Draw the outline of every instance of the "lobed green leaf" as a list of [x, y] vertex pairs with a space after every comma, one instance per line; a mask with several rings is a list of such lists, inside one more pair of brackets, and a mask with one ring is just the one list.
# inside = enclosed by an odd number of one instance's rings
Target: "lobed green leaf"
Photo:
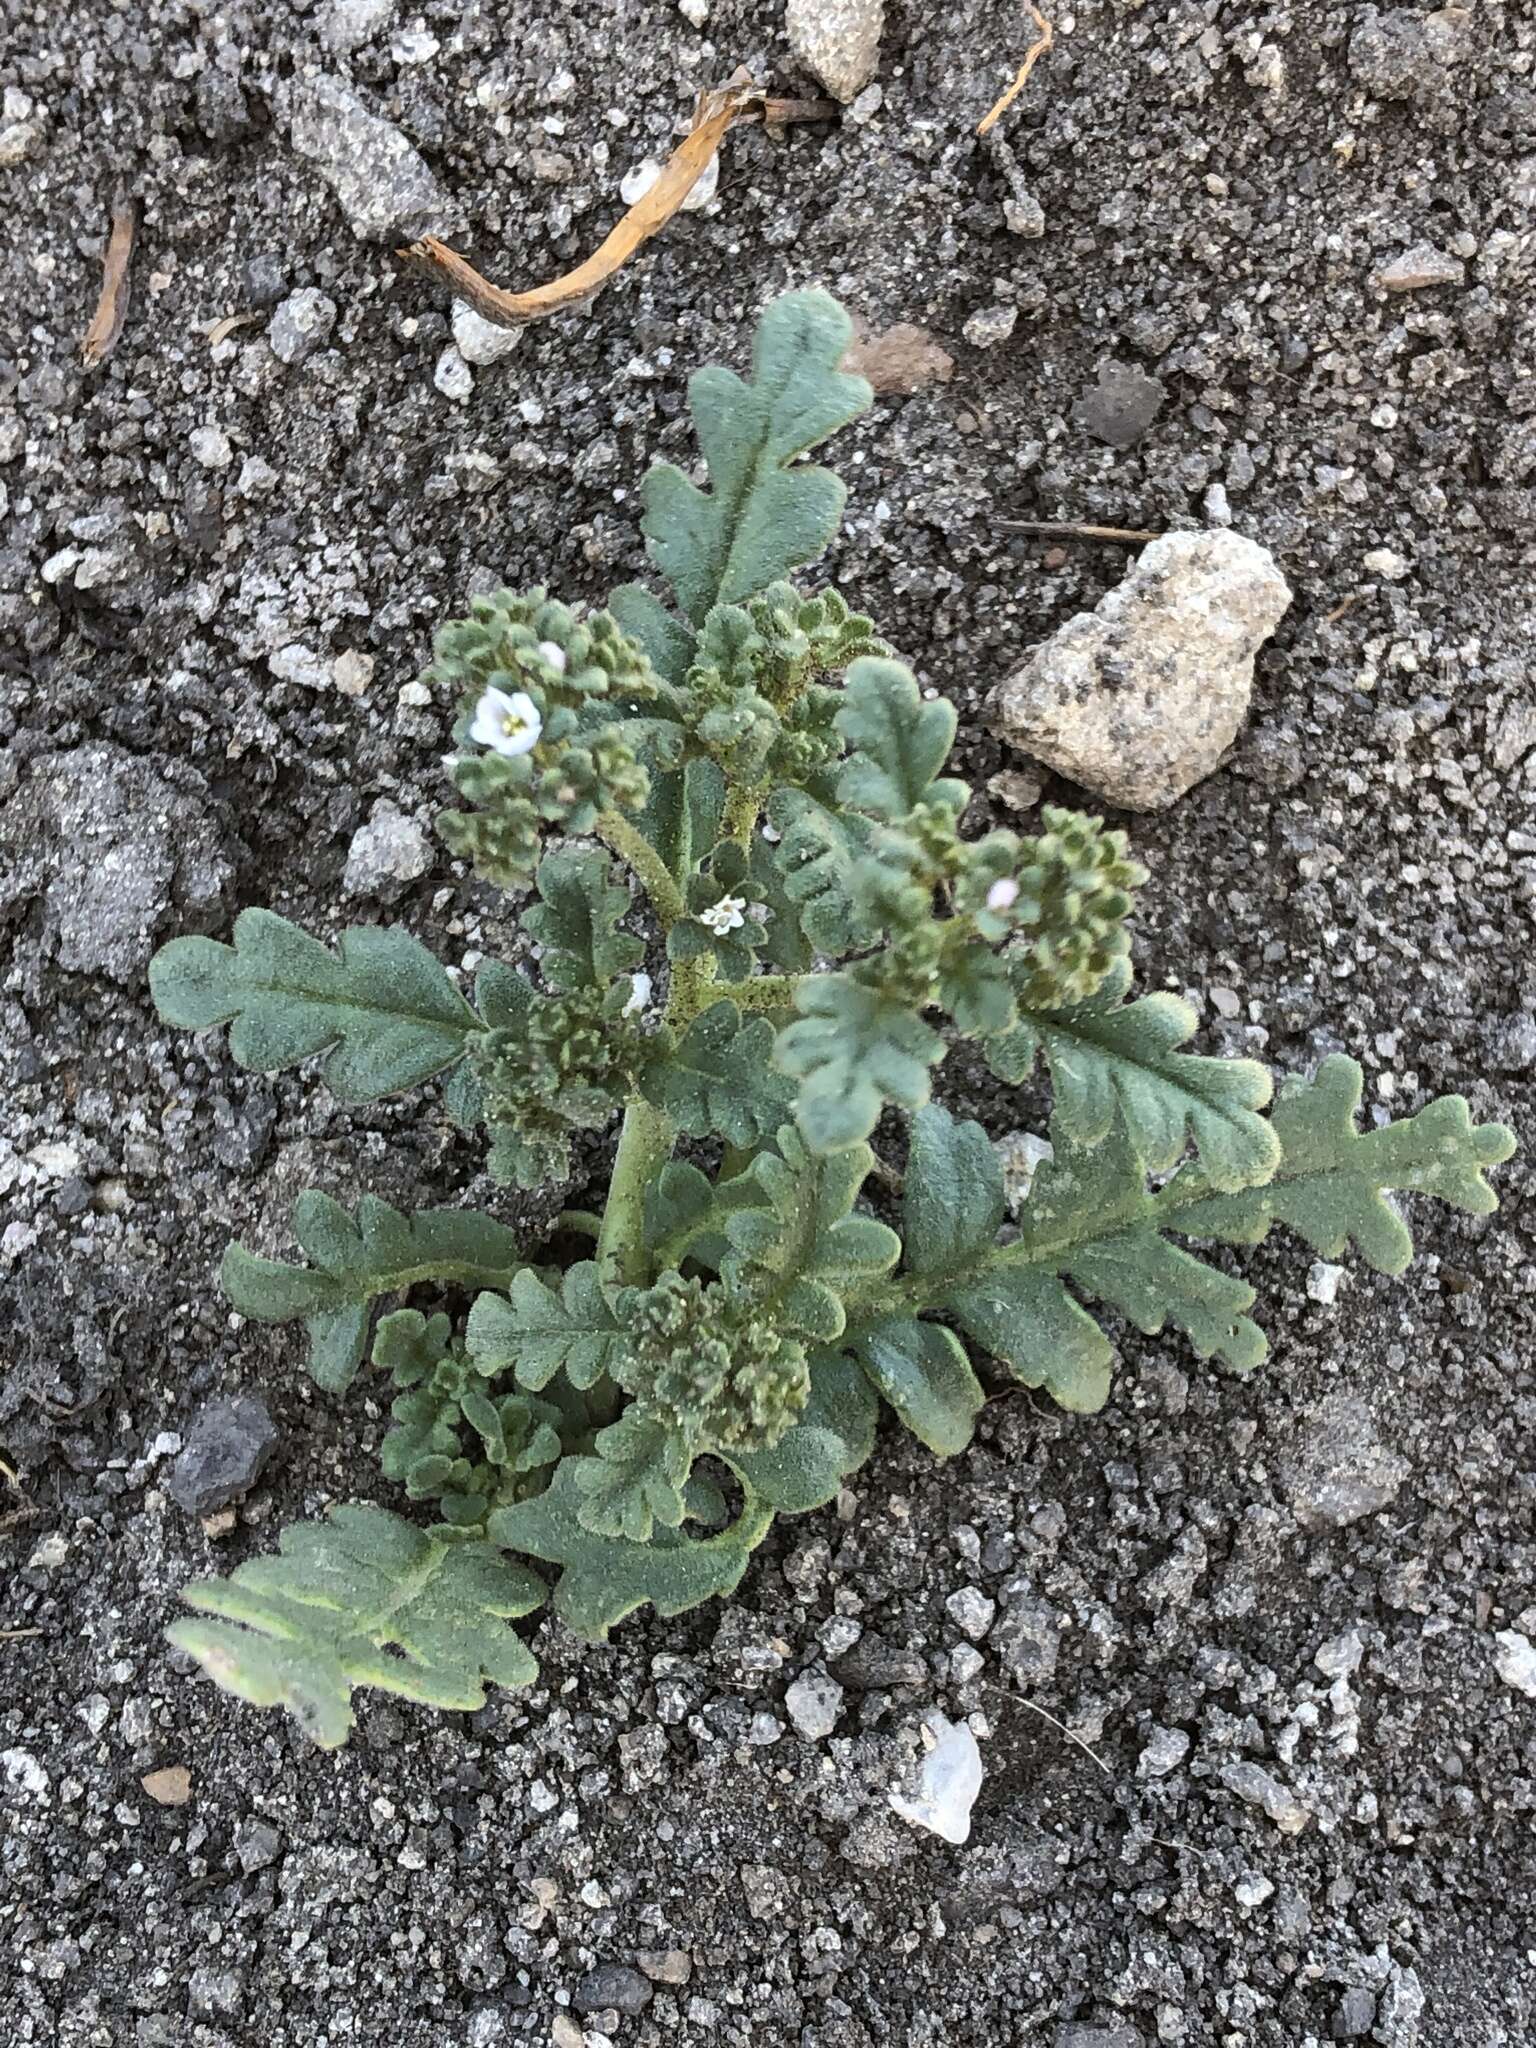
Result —
[[149, 981], [158, 1013], [167, 1024], [197, 1030], [230, 1023], [230, 1053], [240, 1067], [266, 1073], [294, 1066], [313, 1054], [327, 1052], [321, 1076], [339, 1102], [359, 1104], [401, 1091], [434, 1076], [460, 1059], [478, 1020], [435, 957], [400, 928], [354, 927], [342, 934], [336, 953], [271, 911], [250, 907], [236, 919], [233, 947], [204, 937], [177, 938], [160, 949], [150, 964]]
[[281, 1532], [278, 1555], [252, 1559], [227, 1577], [195, 1582], [182, 1591], [188, 1604], [214, 1619], [182, 1621], [168, 1631], [173, 1644], [191, 1654], [223, 1689], [259, 1706], [285, 1705], [308, 1737], [324, 1749], [341, 1745], [353, 1726], [352, 1691], [368, 1685], [426, 1705], [471, 1712], [483, 1705], [485, 1685], [524, 1686], [536, 1676], [537, 1664], [518, 1637], [500, 1624], [540, 1606], [548, 1591], [537, 1577], [481, 1542], [442, 1542], [377, 1507], [343, 1506], [322, 1523], [299, 1524]]

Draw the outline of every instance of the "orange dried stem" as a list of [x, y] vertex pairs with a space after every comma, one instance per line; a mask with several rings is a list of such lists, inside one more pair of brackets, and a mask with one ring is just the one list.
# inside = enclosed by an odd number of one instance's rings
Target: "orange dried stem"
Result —
[[1036, 42], [1030, 47], [1013, 81], [977, 126], [977, 136], [985, 135], [1011, 106], [1022, 91], [1039, 59], [1053, 47], [1054, 36], [1051, 24], [1038, 8], [1031, 5], [1028, 10], [1039, 32]]
[[706, 169], [729, 128], [739, 120], [763, 118], [771, 121], [822, 118], [829, 103], [770, 100], [742, 73], [725, 86], [701, 96], [693, 128], [667, 162], [654, 185], [622, 217], [596, 251], [568, 274], [527, 292], [513, 293], [488, 282], [470, 263], [433, 236], [425, 238], [398, 252], [405, 260], [425, 270], [489, 322], [505, 328], [517, 328], [587, 299], [613, 276], [638, 249], [673, 217]]

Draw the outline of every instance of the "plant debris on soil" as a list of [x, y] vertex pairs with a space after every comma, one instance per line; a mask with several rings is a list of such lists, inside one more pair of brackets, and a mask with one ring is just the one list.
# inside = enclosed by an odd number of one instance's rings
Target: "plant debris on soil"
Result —
[[[740, 57], [772, 92], [802, 93], [775, 3], [408, 9], [394, 0], [49, 7], [9, 0], [0, 57], [7, 336], [0, 343], [0, 1448], [0, 1911], [0, 2040], [59, 2048], [500, 2048], [876, 2048], [1207, 2048], [1523, 2048], [1536, 2031], [1529, 1853], [1536, 1802], [1536, 1200], [1536, 410], [1536, 20], [1522, 7], [1080, 3], [999, 130], [968, 132], [1029, 30], [1017, 0], [889, 10], [876, 74], [835, 127], [734, 133], [713, 208], [677, 218], [584, 314], [536, 324], [502, 362], [469, 363], [435, 294], [388, 253], [405, 234], [469, 236], [492, 274], [561, 275], [597, 240], [630, 164], [669, 153], [677, 109]], [[825, 571], [961, 713], [959, 774], [1022, 799], [1081, 801], [985, 725], [993, 687], [1125, 572], [1117, 549], [1044, 549], [1004, 520], [1161, 530], [1229, 525], [1271, 550], [1297, 597], [1257, 663], [1252, 713], [1226, 764], [1160, 816], [1123, 820], [1153, 877], [1135, 945], [1139, 977], [1202, 1006], [1202, 1051], [1255, 1052], [1289, 1073], [1348, 1051], [1385, 1116], [1454, 1089], [1522, 1134], [1488, 1220], [1418, 1210], [1421, 1256], [1400, 1281], [1322, 1269], [1279, 1239], [1241, 1261], [1267, 1305], [1272, 1361], [1241, 1381], [1128, 1330], [1111, 1404], [1083, 1419], [1025, 1395], [989, 1403], [973, 1450], [942, 1467], [892, 1430], [837, 1507], [779, 1528], [729, 1606], [628, 1621], [597, 1651], [537, 1623], [541, 1684], [465, 1719], [369, 1700], [354, 1744], [332, 1755], [191, 1677], [163, 1639], [179, 1584], [273, 1548], [278, 1528], [371, 1488], [384, 1405], [365, 1382], [341, 1405], [313, 1389], [291, 1334], [233, 1325], [214, 1276], [229, 1237], [276, 1254], [299, 1190], [496, 1208], [527, 1240], [600, 1192], [603, 1137], [569, 1190], [512, 1204], [480, 1179], [472, 1148], [414, 1099], [343, 1111], [307, 1075], [262, 1079], [154, 1021], [142, 969], [158, 940], [266, 903], [332, 939], [371, 880], [381, 816], [420, 828], [375, 897], [462, 970], [514, 950], [513, 905], [466, 880], [431, 835], [453, 707], [421, 681], [434, 624], [502, 581], [590, 601], [644, 566], [635, 482], [653, 456], [692, 460], [682, 387], [702, 362], [741, 365], [762, 302], [814, 280], [881, 334], [906, 322], [954, 359], [951, 378], [887, 397], [836, 445], [849, 522]], [[205, 1525], [170, 1489], [205, 1408], [261, 1400], [276, 1438], [252, 1486]], [[961, 1846], [891, 1811], [931, 1713], [972, 1726], [986, 1770]], [[87, 374], [78, 336], [102, 281], [101, 223], [119, 185], [141, 197], [133, 308], [111, 357]], [[1165, 395], [1134, 444], [1109, 446], [1074, 416], [1109, 364], [1133, 366]], [[1039, 1134], [1040, 1100], [952, 1060], [945, 1100], [1000, 1134]]]

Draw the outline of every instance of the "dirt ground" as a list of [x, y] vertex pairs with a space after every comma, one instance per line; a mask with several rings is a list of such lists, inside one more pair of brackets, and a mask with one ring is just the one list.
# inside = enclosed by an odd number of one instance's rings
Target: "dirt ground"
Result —
[[[295, 140], [315, 72], [348, 87], [421, 152], [457, 243], [510, 283], [552, 276], [607, 230], [625, 171], [667, 148], [694, 91], [740, 64], [800, 92], [777, 4], [329, 3], [0, 0], [0, 280], [0, 1450], [19, 1481], [0, 1494], [0, 2038], [32, 2048], [623, 2043], [1253, 2048], [1355, 2039], [1391, 2048], [1514, 2048], [1536, 2032], [1536, 1703], [1498, 1671], [1498, 1632], [1536, 1633], [1536, 1147], [1536, 18], [1528, 8], [1080, 0], [994, 152], [971, 132], [1028, 40], [1015, 0], [890, 7], [874, 104], [835, 125], [730, 137], [714, 203], [676, 222], [589, 311], [543, 324], [458, 390], [444, 301], [347, 220], [393, 202], [384, 177], [339, 196]], [[233, 1328], [212, 1276], [230, 1235], [276, 1251], [296, 1191], [508, 1205], [425, 1097], [344, 1113], [306, 1077], [259, 1080], [154, 1020], [142, 977], [153, 943], [265, 902], [329, 934], [349, 918], [401, 918], [454, 963], [509, 943], [510, 909], [442, 854], [392, 902], [342, 894], [349, 845], [381, 798], [424, 825], [443, 800], [448, 706], [417, 686], [435, 620], [502, 580], [591, 600], [640, 567], [635, 484], [657, 451], [689, 458], [682, 385], [703, 360], [738, 362], [765, 297], [818, 280], [874, 325], [917, 322], [955, 357], [949, 383], [879, 403], [832, 451], [852, 490], [834, 576], [962, 715], [964, 771], [982, 784], [1006, 762], [980, 707], [1017, 655], [1110, 587], [1126, 551], [1008, 534], [1007, 518], [1232, 525], [1273, 549], [1295, 591], [1231, 764], [1133, 837], [1154, 875], [1137, 940], [1142, 983], [1189, 991], [1219, 1046], [1299, 1072], [1338, 1048], [1364, 1062], [1371, 1104], [1401, 1114], [1450, 1089], [1526, 1134], [1487, 1223], [1417, 1210], [1421, 1257], [1399, 1283], [1352, 1271], [1330, 1304], [1294, 1243], [1253, 1255], [1274, 1357], [1244, 1383], [1128, 1332], [1110, 1407], [1078, 1420], [1023, 1396], [993, 1405], [972, 1452], [942, 1468], [892, 1431], [839, 1508], [779, 1527], [730, 1608], [628, 1623], [595, 1652], [542, 1623], [540, 1687], [457, 1719], [364, 1700], [358, 1738], [333, 1756], [187, 1675], [162, 1641], [181, 1581], [270, 1545], [279, 1524], [372, 1492], [380, 1405], [317, 1395], [290, 1334]], [[261, 1393], [282, 1443], [230, 1536], [215, 1544], [165, 1491], [174, 1442], [215, 1392]], [[956, 1850], [895, 1820], [885, 1802], [928, 1707], [985, 1715], [985, 1778], [970, 1844]], [[104, 370], [78, 365], [115, 190], [143, 199], [131, 313]], [[1138, 366], [1166, 395], [1139, 443], [1106, 447], [1075, 411], [1105, 361]], [[844, 1688], [835, 1732], [807, 1740], [784, 1705], [799, 1672], [829, 1665]], [[954, 1061], [943, 1093], [1002, 1133], [1039, 1110]], [[1337, 1527], [1318, 1496], [1340, 1472], [1373, 1508]], [[1392, 292], [1372, 280], [1404, 255], [1445, 281]], [[140, 1778], [182, 1764], [191, 1799], [161, 1806]], [[1012, 333], [977, 347], [966, 323], [1013, 307]]]

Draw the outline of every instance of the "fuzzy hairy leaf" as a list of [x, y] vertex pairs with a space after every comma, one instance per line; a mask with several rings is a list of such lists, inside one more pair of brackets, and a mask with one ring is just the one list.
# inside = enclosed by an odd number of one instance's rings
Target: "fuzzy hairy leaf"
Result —
[[577, 1515], [583, 1528], [600, 1536], [621, 1537], [639, 1545], [650, 1541], [656, 1523], [673, 1530], [681, 1525], [685, 1514], [684, 1490], [692, 1461], [690, 1446], [681, 1433], [631, 1409], [596, 1435], [596, 1457], [577, 1459], [575, 1467], [583, 1501]]
[[561, 1370], [576, 1389], [588, 1389], [612, 1366], [622, 1346], [623, 1330], [604, 1292], [597, 1263], [584, 1260], [562, 1275], [558, 1292], [526, 1268], [515, 1275], [506, 1294], [482, 1293], [472, 1306], [466, 1330], [467, 1351], [477, 1370], [487, 1377], [512, 1369], [520, 1385], [537, 1393]]
[[913, 1116], [908, 1163], [903, 1186], [903, 1235], [905, 1267], [911, 1273], [944, 1277], [992, 1248], [1007, 1211], [1002, 1170], [993, 1143], [979, 1123], [958, 1120], [939, 1105], [928, 1105]]
[[943, 1040], [914, 1011], [846, 973], [809, 977], [796, 992], [800, 1018], [779, 1033], [773, 1056], [781, 1070], [800, 1080], [795, 1117], [806, 1143], [814, 1152], [825, 1153], [856, 1145], [871, 1133], [886, 1101], [916, 1111], [928, 1101], [931, 1086], [929, 1069], [943, 1057]]
[[343, 933], [335, 952], [271, 911], [250, 907], [236, 918], [233, 947], [202, 936], [177, 939], [160, 948], [149, 966], [150, 987], [159, 1015], [168, 1024], [197, 1031], [228, 1022], [230, 1053], [240, 1067], [265, 1073], [291, 1067], [316, 1053], [327, 1052], [321, 1076], [338, 1101], [356, 1105], [398, 1092], [432, 1077], [462, 1058], [466, 1034], [477, 1027], [477, 1019], [434, 956], [398, 927], [357, 926]]
[[764, 1152], [754, 1161], [747, 1175], [762, 1193], [763, 1206], [736, 1208], [724, 1221], [729, 1246], [722, 1263], [722, 1275], [739, 1298], [772, 1310], [780, 1326], [823, 1344], [835, 1342], [846, 1324], [843, 1294], [890, 1270], [900, 1253], [900, 1241], [894, 1232], [874, 1219], [851, 1213], [874, 1158], [862, 1142], [830, 1156], [811, 1154], [792, 1126], [778, 1131], [779, 1154]]
[[868, 1379], [845, 1353], [821, 1348], [810, 1355], [811, 1393], [800, 1419], [772, 1449], [748, 1453], [733, 1449], [716, 1451], [756, 1493], [778, 1511], [801, 1514], [819, 1508], [835, 1497], [844, 1478], [865, 1463], [873, 1450], [879, 1405]]
[[896, 1411], [903, 1423], [932, 1451], [947, 1458], [968, 1446], [985, 1396], [959, 1340], [947, 1327], [895, 1314], [864, 1325], [853, 1340], [855, 1350], [875, 1389]]
[[840, 803], [889, 824], [903, 818], [921, 801], [954, 811], [961, 809], [970, 795], [966, 785], [954, 779], [935, 780], [952, 747], [957, 721], [953, 706], [944, 698], [925, 703], [910, 669], [892, 659], [864, 655], [852, 663], [845, 676], [844, 701], [835, 724], [852, 751], [837, 782]]
[[593, 848], [566, 847], [547, 854], [535, 877], [540, 902], [523, 911], [522, 927], [543, 950], [538, 968], [545, 981], [557, 991], [568, 992], [583, 988], [606, 988], [614, 977], [635, 967], [644, 956], [644, 942], [618, 927], [631, 905], [629, 892], [615, 880], [613, 864], [605, 853]]
[[688, 625], [667, 609], [651, 591], [639, 583], [630, 582], [617, 587], [610, 596], [607, 607], [624, 632], [641, 646], [659, 676], [673, 685], [681, 684], [694, 655], [695, 635]]
[[1119, 1115], [1150, 1171], [1164, 1171], [1175, 1163], [1192, 1135], [1204, 1173], [1213, 1188], [1230, 1191], [1265, 1182], [1274, 1172], [1281, 1150], [1276, 1132], [1259, 1113], [1271, 1098], [1270, 1075], [1257, 1061], [1189, 1055], [1178, 1050], [1197, 1028], [1196, 1012], [1179, 998], [1163, 992], [1125, 1003], [1132, 972], [1124, 961], [1117, 963], [1101, 989], [1087, 1001], [1054, 1012], [1023, 1012], [1015, 1025], [988, 1043], [988, 1060], [999, 1077], [1014, 1084], [1027, 1079], [1039, 1055], [1046, 1057], [1054, 1087], [1054, 1117], [1077, 1143], [1092, 1146], [1109, 1134]]
[[672, 583], [682, 610], [697, 626], [716, 603], [739, 603], [821, 553], [837, 529], [846, 489], [829, 470], [793, 461], [867, 408], [873, 398], [868, 383], [837, 368], [853, 332], [848, 317], [828, 294], [814, 290], [785, 294], [765, 308], [755, 333], [751, 382], [718, 365], [699, 370], [688, 382], [689, 405], [709, 471], [710, 490], [699, 490], [675, 465], [659, 464], [645, 477], [643, 529], [654, 561]]
[[1018, 1264], [995, 1267], [969, 1284], [950, 1290], [940, 1305], [981, 1349], [1003, 1363], [1024, 1386], [1043, 1388], [1060, 1407], [1076, 1413], [1096, 1413], [1107, 1399], [1115, 1350], [1091, 1315], [1064, 1287], [1058, 1274], [1047, 1267]]
[[293, 1234], [312, 1265], [294, 1265], [257, 1256], [236, 1241], [227, 1248], [219, 1276], [225, 1295], [240, 1314], [268, 1324], [304, 1318], [310, 1341], [309, 1370], [319, 1385], [331, 1393], [345, 1392], [366, 1354], [372, 1307], [377, 1298], [428, 1281], [469, 1288], [504, 1286], [520, 1260], [513, 1233], [491, 1218], [474, 1211], [438, 1210], [406, 1215], [374, 1196], [361, 1197], [355, 1218], [329, 1195], [311, 1189], [298, 1197], [292, 1212]]
[[793, 1108], [793, 1090], [771, 1064], [775, 1032], [769, 1020], [760, 1016], [744, 1021], [734, 1002], [722, 999], [693, 1019], [674, 1047], [647, 1065], [639, 1082], [645, 1098], [683, 1132], [696, 1138], [718, 1133], [738, 1147], [754, 1146], [773, 1133]]
[[862, 906], [857, 885], [858, 865], [867, 848], [871, 827], [855, 813], [835, 813], [801, 790], [786, 787], [775, 792], [769, 806], [770, 819], [782, 838], [775, 857], [785, 897], [796, 907], [803, 935], [816, 950], [831, 957], [840, 957], [872, 944], [879, 931]]
[[1167, 1190], [1170, 1202], [1185, 1197], [1175, 1228], [1244, 1245], [1261, 1242], [1274, 1222], [1286, 1224], [1324, 1259], [1338, 1259], [1353, 1241], [1372, 1268], [1389, 1275], [1401, 1272], [1412, 1258], [1413, 1244], [1406, 1222], [1388, 1198], [1392, 1190], [1432, 1195], [1473, 1216], [1493, 1213], [1498, 1200], [1484, 1178], [1485, 1170], [1512, 1156], [1514, 1135], [1500, 1124], [1473, 1125], [1466, 1100], [1456, 1095], [1438, 1099], [1411, 1117], [1365, 1133], [1355, 1127], [1364, 1083], [1360, 1065], [1343, 1055], [1326, 1058], [1313, 1079], [1288, 1082], [1276, 1102], [1272, 1119], [1281, 1150], [1279, 1169], [1270, 1185], [1230, 1194], [1200, 1194], [1209, 1173], [1182, 1177]]
[[[1120, 1310], [1140, 1331], [1155, 1336], [1170, 1322], [1184, 1331], [1199, 1358], [1217, 1355], [1235, 1371], [1250, 1370], [1268, 1348], [1262, 1333], [1245, 1313], [1255, 1300], [1253, 1289], [1166, 1241], [1163, 1231], [1185, 1226], [1146, 1189], [1146, 1171], [1121, 1122], [1095, 1147], [1080, 1146], [1060, 1125], [1052, 1125], [1054, 1158], [1038, 1167], [1028, 1202], [1020, 1209], [1020, 1241], [999, 1254], [989, 1279], [1011, 1272], [1016, 1264], [1071, 1280], [1087, 1294]], [[1025, 1329], [995, 1351], [1020, 1376], [1040, 1362], [1040, 1334]], [[1058, 1327], [1073, 1320], [1060, 1300], [1053, 1310]], [[948, 1302], [963, 1326], [970, 1327], [957, 1299]]]
[[537, 1673], [534, 1658], [504, 1622], [531, 1612], [548, 1594], [538, 1577], [481, 1542], [444, 1543], [377, 1507], [343, 1506], [324, 1522], [290, 1526], [279, 1536], [279, 1554], [249, 1560], [227, 1577], [196, 1582], [183, 1589], [183, 1599], [212, 1619], [183, 1620], [168, 1631], [173, 1643], [193, 1656], [222, 1688], [258, 1706], [285, 1705], [311, 1740], [328, 1749], [342, 1744], [353, 1726], [352, 1690], [367, 1685], [440, 1709], [472, 1711], [484, 1704], [484, 1685], [525, 1686]]
[[580, 1470], [582, 1459], [569, 1457], [561, 1462], [546, 1493], [491, 1514], [488, 1525], [489, 1537], [502, 1548], [562, 1567], [552, 1604], [557, 1616], [578, 1635], [590, 1641], [601, 1641], [612, 1626], [648, 1601], [662, 1616], [671, 1616], [735, 1589], [773, 1517], [766, 1504], [751, 1501], [738, 1521], [717, 1535], [699, 1541], [659, 1530], [647, 1544], [596, 1534], [581, 1524], [581, 1509], [587, 1497]]

